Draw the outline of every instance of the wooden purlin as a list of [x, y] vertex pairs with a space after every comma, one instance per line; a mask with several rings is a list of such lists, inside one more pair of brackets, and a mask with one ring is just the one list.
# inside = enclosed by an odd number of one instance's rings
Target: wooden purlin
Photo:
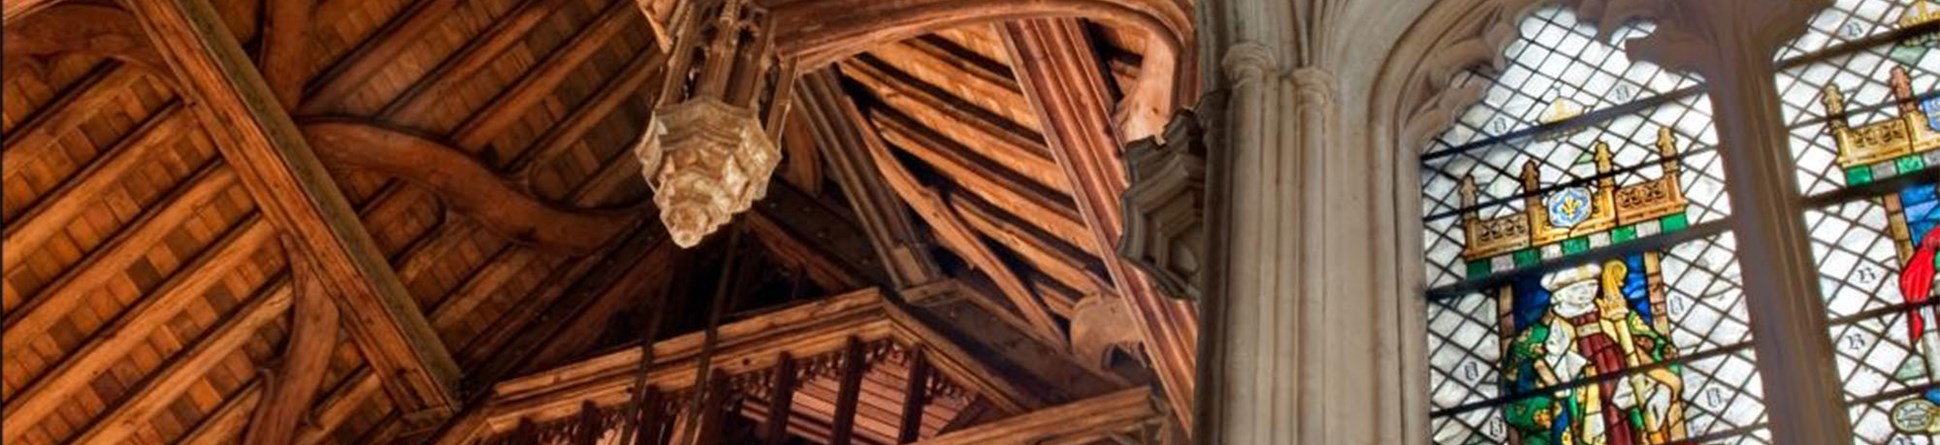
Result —
[[245, 186], [262, 207], [267, 219], [295, 239], [300, 251], [312, 257], [340, 305], [348, 311], [350, 332], [407, 418], [432, 422], [450, 415], [456, 402], [452, 392], [459, 372], [453, 360], [335, 184], [216, 11], [204, 0], [128, 2], [152, 41], [168, 61], [209, 121], [229, 123], [216, 127], [219, 152], [240, 171]]
[[1118, 204], [1128, 185], [1124, 173], [1120, 139], [1109, 112], [1115, 107], [1083, 24], [1075, 19], [1039, 19], [1007, 23], [1003, 28], [1015, 72], [1028, 97], [1046, 124], [1046, 137], [1075, 188], [1080, 211], [1091, 231], [1093, 252], [1100, 252], [1117, 292], [1137, 309], [1137, 322], [1173, 413], [1178, 413], [1180, 423], [1188, 425], [1194, 384], [1197, 319], [1187, 304], [1162, 297], [1144, 275], [1114, 254], [1125, 223]]

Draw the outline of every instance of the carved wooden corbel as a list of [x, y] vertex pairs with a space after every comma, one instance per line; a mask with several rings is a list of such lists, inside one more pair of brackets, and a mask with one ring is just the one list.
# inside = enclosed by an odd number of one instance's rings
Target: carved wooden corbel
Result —
[[1099, 369], [1110, 369], [1110, 353], [1113, 348], [1122, 348], [1128, 351], [1135, 351], [1143, 342], [1137, 330], [1124, 328], [1136, 324], [1135, 317], [1125, 299], [1106, 295], [1090, 295], [1080, 300], [1074, 305], [1070, 322], [1070, 334], [1073, 354]]
[[1209, 93], [1198, 108], [1206, 113], [1182, 109], [1171, 121], [1160, 138], [1141, 139], [1128, 144], [1125, 157], [1131, 185], [1120, 200], [1125, 218], [1125, 232], [1118, 246], [1119, 255], [1146, 272], [1167, 296], [1198, 300], [1202, 295], [1204, 265], [1207, 260], [1206, 212], [1207, 208], [1206, 161], [1209, 148], [1215, 143], [1210, 129], [1217, 128], [1212, 119], [1223, 106], [1222, 92]]

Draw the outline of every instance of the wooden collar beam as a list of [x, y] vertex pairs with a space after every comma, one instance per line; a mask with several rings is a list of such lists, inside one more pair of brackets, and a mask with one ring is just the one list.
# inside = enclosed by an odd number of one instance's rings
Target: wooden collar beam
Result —
[[347, 313], [346, 327], [410, 424], [429, 424], [450, 416], [457, 403], [452, 389], [460, 371], [343, 195], [234, 36], [230, 34], [218, 12], [205, 0], [127, 1], [152, 42], [179, 77], [187, 95], [193, 98], [208, 122], [226, 123], [208, 127], [217, 134], [219, 152], [237, 169], [244, 184], [269, 221], [293, 239], [299, 254], [309, 255], [338, 305]]

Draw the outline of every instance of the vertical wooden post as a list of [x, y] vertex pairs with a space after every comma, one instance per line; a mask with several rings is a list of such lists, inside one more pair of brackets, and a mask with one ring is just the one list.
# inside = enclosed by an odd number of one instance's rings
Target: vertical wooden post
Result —
[[623, 438], [621, 443], [626, 445], [659, 444], [659, 424], [662, 423], [661, 394], [657, 388], [649, 386], [643, 392], [633, 409], [635, 414], [633, 431], [630, 438]]
[[727, 371], [714, 370], [712, 377], [708, 377], [708, 381], [712, 381], [706, 388], [707, 393], [700, 404], [700, 412], [695, 413], [695, 422], [700, 422], [700, 430], [695, 435], [695, 445], [715, 445], [722, 442], [722, 431], [727, 425], [727, 395], [729, 391], [727, 387]]
[[771, 389], [768, 410], [768, 417], [763, 428], [764, 445], [783, 445], [788, 437], [787, 426], [792, 410], [792, 399], [798, 382], [795, 376], [795, 365], [793, 357], [784, 351], [780, 356], [775, 372], [775, 379]]
[[593, 445], [598, 442], [604, 429], [600, 425], [601, 421], [598, 407], [590, 401], [582, 402], [581, 411], [577, 420], [576, 429], [573, 434], [572, 444], [577, 445]]
[[863, 377], [867, 369], [864, 345], [859, 339], [851, 337], [842, 360], [842, 369], [829, 445], [850, 445], [853, 433], [853, 429], [859, 401]]
[[931, 371], [924, 347], [912, 347], [908, 361], [909, 370], [897, 443], [902, 444], [912, 443], [919, 440], [924, 408], [929, 402], [928, 389]]

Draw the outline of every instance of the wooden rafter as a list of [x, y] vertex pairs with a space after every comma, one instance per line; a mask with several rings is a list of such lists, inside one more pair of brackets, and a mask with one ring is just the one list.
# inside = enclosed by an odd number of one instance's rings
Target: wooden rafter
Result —
[[213, 120], [229, 124], [210, 128], [218, 133], [218, 150], [239, 170], [245, 186], [261, 205], [268, 220], [294, 238], [302, 254], [309, 255], [332, 286], [331, 293], [354, 320], [348, 329], [407, 418], [436, 421], [452, 413], [456, 400], [452, 392], [458, 368], [333, 181], [316, 158], [293, 121], [278, 104], [272, 92], [215, 10], [205, 0], [129, 1], [151, 39], [183, 81], [188, 93]]
[[260, 404], [251, 418], [243, 443], [254, 444], [276, 444], [292, 442], [326, 378], [331, 353], [337, 348], [340, 325], [340, 313], [308, 259], [293, 255], [289, 270], [295, 286], [291, 326], [279, 367], [270, 376], [267, 403]]
[[1027, 96], [1046, 122], [1046, 137], [1075, 187], [1080, 212], [1090, 230], [1089, 246], [1106, 257], [1104, 263], [1116, 289], [1138, 309], [1137, 323], [1175, 413], [1189, 413], [1193, 377], [1194, 319], [1183, 312], [1178, 303], [1160, 296], [1146, 278], [1113, 255], [1124, 224], [1117, 202], [1127, 187], [1120, 154], [1122, 146], [1110, 116], [1113, 103], [1093, 48], [1081, 22], [1074, 19], [1036, 19], [1004, 24], [1003, 35], [1012, 54], [1013, 66]]
[[[886, 144], [875, 138], [876, 132], [862, 129], [861, 144], [891, 190], [895, 191], [932, 229], [946, 247], [956, 252], [994, 281], [1010, 303], [1031, 328], [1030, 335], [1052, 344], [1063, 344], [1063, 333], [1041, 303], [1021, 279], [950, 210], [942, 197], [919, 181], [890, 153]], [[809, 94], [833, 94], [838, 91], [832, 73], [824, 72], [803, 78], [810, 84]], [[841, 113], [839, 123], [861, 126], [868, 123], [848, 99], [840, 97]]]
[[815, 136], [816, 142], [855, 214], [891, 279], [899, 289], [933, 282], [943, 278], [942, 272], [928, 252], [929, 239], [916, 230], [904, 208], [878, 171], [865, 146], [867, 138], [875, 137], [863, 133], [856, 124], [848, 122], [847, 99], [825, 75], [813, 75], [799, 80], [797, 103]]

